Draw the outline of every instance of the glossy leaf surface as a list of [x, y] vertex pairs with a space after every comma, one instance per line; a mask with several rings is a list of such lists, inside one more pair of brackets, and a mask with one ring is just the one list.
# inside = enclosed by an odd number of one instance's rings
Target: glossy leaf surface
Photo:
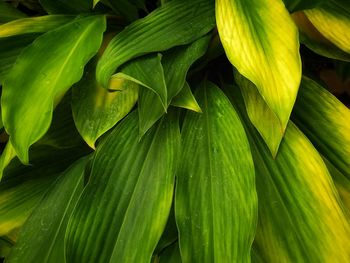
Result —
[[323, 155], [330, 161], [345, 175], [350, 179], [350, 110], [335, 97], [321, 86], [314, 81], [306, 77], [303, 77], [299, 95], [293, 113], [293, 119], [301, 130], [305, 133], [319, 151]]
[[27, 262], [39, 263], [44, 262], [51, 263], [56, 262], [58, 263], [65, 262], [64, 239], [68, 220], [83, 188], [83, 176], [88, 157], [78, 161], [62, 174], [49, 190], [28, 219], [22, 229], [18, 240], [7, 259], [7, 262], [23, 262], [23, 258]]
[[257, 215], [257, 198], [255, 188], [254, 169], [248, 141], [238, 116], [227, 97], [214, 84], [206, 83], [199, 89], [197, 98], [203, 112], [202, 114], [187, 112], [182, 129], [182, 160], [177, 176], [175, 207], [176, 220], [179, 231], [179, 240], [181, 255], [184, 262], [250, 262], [250, 249], [254, 238]]
[[334, 186], [329, 173], [321, 157], [311, 143], [292, 122], [290, 122], [276, 158], [272, 158], [268, 149], [258, 134], [250, 124], [243, 107], [239, 107], [241, 103], [236, 93], [233, 98], [240, 111], [246, 125], [250, 140], [256, 172], [256, 183], [259, 201], [259, 222], [254, 243], [256, 251], [265, 262], [326, 262], [330, 260], [337, 262], [346, 262], [350, 259], [349, 246], [349, 224], [345, 215], [337, 192]]
[[162, 51], [180, 45], [188, 44], [209, 32], [215, 25], [215, 19], [212, 1], [197, 0], [189, 1], [174, 0], [167, 3], [163, 6], [157, 9], [147, 16], [131, 24], [116, 36], [109, 44], [99, 62], [96, 73], [98, 82], [106, 88], [112, 74], [124, 63], [132, 59], [147, 53]]
[[112, 78], [110, 85], [109, 90], [102, 88], [97, 82], [95, 78], [95, 62], [91, 62], [87, 67], [84, 78], [74, 86], [72, 90], [72, 109], [76, 126], [79, 132], [87, 144], [94, 149], [96, 140], [111, 128], [128, 113], [129, 113], [137, 101], [139, 85], [131, 81], [121, 78]]
[[92, 166], [91, 177], [81, 197], [70, 221], [67, 239], [67, 262], [149, 262], [164, 229], [170, 211], [173, 194], [175, 170], [180, 141], [177, 119], [172, 116], [165, 117], [156, 125], [139, 141], [138, 132], [138, 119], [137, 112], [133, 112], [121, 122], [97, 149], [95, 158]]
[[[102, 34], [105, 29], [105, 18], [102, 16], [92, 16], [88, 17], [78, 18], [72, 22], [55, 30], [49, 32], [39, 37], [26, 49], [18, 57], [14, 66], [4, 82], [1, 101], [3, 120], [4, 125], [7, 132], [10, 136], [10, 141], [19, 157], [24, 163], [28, 163], [28, 148], [35, 142], [42, 137], [49, 127], [51, 121], [54, 105], [60, 99], [73, 83], [77, 82], [82, 76], [84, 67], [90, 58], [97, 52], [102, 40]], [[41, 65], [33, 68], [33, 63]], [[43, 60], [42, 54], [47, 54]], [[24, 76], [18, 79], [18, 75]], [[27, 89], [22, 89], [24, 85]], [[41, 94], [46, 94], [44, 98]]]
[[308, 18], [321, 34], [342, 50], [350, 54], [350, 34], [348, 33], [350, 29], [350, 10], [346, 10], [339, 6], [333, 2], [318, 8], [313, 9], [305, 11], [305, 13]]
[[299, 51], [298, 31], [282, 1], [268, 0], [216, 0], [216, 16], [219, 35], [227, 56], [230, 61], [242, 75], [254, 83], [265, 102], [278, 118], [281, 131], [284, 131], [288, 122], [296, 97], [301, 77], [301, 65]]

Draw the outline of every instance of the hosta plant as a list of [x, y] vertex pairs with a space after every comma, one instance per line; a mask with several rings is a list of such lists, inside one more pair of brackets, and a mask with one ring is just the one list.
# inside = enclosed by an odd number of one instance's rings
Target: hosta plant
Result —
[[0, 256], [8, 263], [157, 262], [222, 263], [233, 262], [350, 263], [350, 112], [346, 105], [349, 97], [350, 62], [350, 3], [346, 0], [108, 0], [0, 0], [0, 82], [1, 86], [0, 229]]

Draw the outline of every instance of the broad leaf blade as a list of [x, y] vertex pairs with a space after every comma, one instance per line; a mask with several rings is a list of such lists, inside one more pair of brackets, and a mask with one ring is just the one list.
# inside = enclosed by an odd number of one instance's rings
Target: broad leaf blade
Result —
[[67, 262], [149, 262], [163, 231], [170, 211], [174, 185], [175, 162], [179, 149], [179, 133], [177, 119], [170, 116], [165, 117], [156, 125], [139, 142], [138, 135], [138, 119], [137, 112], [132, 112], [127, 118], [123, 120], [97, 149], [92, 169], [90, 180], [83, 193], [70, 221], [67, 235]]
[[[102, 40], [102, 34], [105, 29], [105, 20], [104, 16], [93, 16], [80, 18], [55, 30], [49, 32], [36, 39], [33, 44], [24, 50], [18, 58], [14, 66], [4, 82], [1, 101], [2, 108], [3, 122], [6, 130], [10, 137], [10, 141], [15, 149], [18, 156], [24, 163], [28, 163], [28, 148], [35, 142], [42, 137], [49, 127], [51, 121], [54, 104], [60, 99], [73, 83], [77, 82], [81, 77], [83, 73], [83, 68], [90, 58], [97, 52]], [[47, 54], [44, 59], [41, 54]], [[24, 85], [27, 89], [22, 89]], [[46, 94], [44, 98], [41, 94]]]
[[268, 146], [271, 153], [274, 158], [277, 154], [279, 146], [284, 134], [284, 132], [281, 128], [278, 118], [274, 113], [268, 106], [264, 100], [259, 93], [255, 85], [247, 79], [242, 76], [239, 73], [235, 72], [235, 79], [241, 91], [249, 118], [260, 134]]
[[50, 185], [56, 180], [57, 176], [69, 166], [73, 162], [86, 153], [79, 148], [59, 150], [54, 148], [45, 146], [39, 146], [31, 150], [31, 166], [23, 166], [18, 160], [14, 160], [5, 170], [4, 177], [0, 184], [0, 236], [6, 234], [15, 229], [21, 227], [36, 205], [45, 193]]
[[320, 33], [335, 45], [345, 52], [350, 53], [350, 36], [349, 32], [350, 28], [350, 10], [345, 10], [341, 7], [334, 3], [329, 3], [321, 7], [305, 11], [306, 16], [317, 29]]
[[254, 245], [258, 253], [265, 262], [326, 262], [330, 259], [335, 262], [347, 262], [350, 257], [349, 251], [350, 245], [350, 228], [337, 193], [327, 169], [321, 157], [313, 146], [294, 124], [290, 122], [276, 158], [272, 158], [267, 148], [258, 134], [250, 124], [244, 109], [241, 105], [240, 98], [235, 94], [233, 98], [244, 120], [250, 140], [256, 171], [256, 178], [259, 203], [259, 222]]
[[271, 110], [275, 113], [279, 120], [282, 132], [284, 131], [288, 122], [296, 97], [301, 77], [301, 65], [299, 51], [298, 31], [282, 1], [268, 0], [252, 0], [248, 1], [238, 0], [216, 0], [216, 15], [219, 34], [227, 56], [230, 61], [237, 69], [240, 73], [256, 85], [262, 97]]
[[96, 140], [130, 112], [137, 100], [138, 96], [138, 85], [131, 81], [121, 78], [112, 78], [110, 85], [109, 90], [102, 88], [97, 82], [95, 78], [95, 62], [91, 62], [88, 66], [86, 73], [82, 80], [73, 87], [72, 92], [72, 108], [75, 124], [79, 132], [87, 144], [94, 149]]
[[65, 262], [64, 242], [65, 232], [69, 218], [78, 199], [83, 189], [83, 176], [86, 164], [89, 158], [85, 158], [79, 160], [61, 175], [41, 201], [26, 222], [22, 229], [18, 240], [7, 259], [7, 262], [23, 262], [24, 258], [26, 262], [45, 263], [51, 263], [56, 262], [58, 263]]
[[304, 76], [296, 104], [293, 113], [293, 119], [301, 130], [305, 133], [319, 151], [323, 155], [330, 161], [346, 176], [350, 179], [350, 110], [330, 93], [314, 81]]
[[215, 25], [215, 19], [213, 11], [213, 5], [211, 1], [198, 0], [186, 1], [175, 0], [167, 3], [144, 18], [138, 20], [127, 27], [112, 40], [105, 51], [98, 64], [96, 73], [98, 82], [106, 88], [112, 74], [124, 63], [132, 59], [147, 53], [162, 51], [176, 46], [190, 43], [209, 32]]
[[58, 15], [48, 15], [44, 16], [25, 18], [20, 19], [1, 25], [0, 26], [0, 38], [32, 33], [43, 33], [57, 28], [71, 21], [73, 18], [72, 16]]
[[197, 97], [203, 111], [202, 114], [188, 112], [185, 118], [182, 131], [182, 161], [177, 176], [175, 207], [176, 220], [179, 231], [179, 240], [181, 255], [184, 262], [249, 262], [251, 245], [253, 241], [257, 216], [257, 199], [255, 190], [254, 167], [247, 138], [238, 116], [227, 97], [214, 84], [206, 83], [201, 88]]

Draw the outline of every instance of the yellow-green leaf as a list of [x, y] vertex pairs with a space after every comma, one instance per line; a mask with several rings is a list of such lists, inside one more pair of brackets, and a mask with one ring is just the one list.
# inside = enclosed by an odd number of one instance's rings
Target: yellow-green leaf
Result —
[[262, 137], [267, 145], [273, 157], [275, 157], [278, 151], [278, 148], [283, 137], [284, 133], [281, 128], [278, 118], [274, 112], [270, 109], [264, 100], [259, 93], [255, 85], [247, 79], [242, 76], [239, 73], [235, 72], [235, 79], [241, 91], [244, 101], [248, 116], [250, 120]]
[[233, 99], [240, 112], [245, 124], [247, 133], [249, 137], [256, 171], [256, 185], [258, 193], [259, 207], [259, 218], [257, 232], [254, 243], [254, 247], [265, 262], [348, 262], [350, 258], [350, 230], [349, 223], [345, 215], [338, 195], [326, 166], [317, 151], [306, 137], [291, 121], [288, 126], [276, 158], [272, 158], [267, 147], [247, 118], [244, 108], [241, 104], [239, 96], [234, 93]]
[[175, 211], [176, 221], [179, 231], [179, 242], [181, 255], [183, 262], [250, 262], [250, 249], [254, 238], [257, 215], [257, 199], [255, 187], [255, 178], [254, 167], [247, 138], [239, 118], [231, 103], [221, 90], [212, 83], [207, 82], [199, 87], [197, 99], [203, 111], [203, 114], [187, 111], [182, 130], [182, 155], [181, 162], [177, 175], [175, 203]]
[[346, 10], [340, 6], [338, 6], [335, 2], [331, 2], [321, 7], [309, 10], [305, 10], [304, 12], [308, 18], [321, 34], [335, 45], [345, 52], [350, 53], [350, 36], [349, 32], [350, 30], [350, 11]]
[[313, 143], [320, 153], [326, 157], [330, 161], [350, 180], [350, 110], [344, 105], [333, 95], [317, 83], [309, 78], [303, 77], [298, 97], [293, 112], [293, 120]]
[[74, 18], [73, 16], [59, 15], [46, 15], [48, 16], [43, 16], [26, 18], [18, 19], [2, 25], [0, 25], [0, 38], [31, 33], [43, 33], [57, 28], [69, 22]]
[[7, 76], [3, 86], [1, 101], [2, 113], [4, 126], [7, 132], [10, 136], [10, 141], [18, 156], [24, 163], [28, 163], [28, 150], [30, 146], [41, 138], [49, 128], [52, 116], [53, 108], [69, 88], [73, 84], [79, 80], [83, 73], [84, 66], [97, 51], [101, 43], [103, 31], [105, 30], [105, 16], [90, 16], [88, 17], [81, 17], [55, 30], [50, 31], [39, 37], [27, 48], [23, 51], [17, 59], [15, 64]]
[[219, 35], [228, 58], [241, 74], [255, 84], [259, 92], [266, 103], [279, 119], [282, 134], [285, 129], [295, 101], [301, 77], [301, 65], [299, 51], [298, 31], [283, 3], [282, 0], [216, 0], [216, 16]]
[[79, 132], [87, 144], [94, 149], [96, 140], [111, 128], [119, 121], [129, 113], [137, 101], [139, 88], [137, 83], [121, 78], [114, 77], [111, 81], [109, 89], [107, 90], [101, 87], [97, 82], [95, 78], [95, 60], [87, 65], [87, 70], [82, 80], [76, 84], [74, 86], [72, 90], [72, 108], [75, 124]]

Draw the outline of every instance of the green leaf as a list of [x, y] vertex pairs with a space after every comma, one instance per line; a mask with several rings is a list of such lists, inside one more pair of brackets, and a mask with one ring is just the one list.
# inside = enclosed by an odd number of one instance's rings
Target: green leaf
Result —
[[344, 209], [348, 218], [350, 217], [350, 180], [343, 174], [329, 161], [325, 158], [323, 158], [324, 161], [333, 179], [333, 181], [337, 189], [337, 191], [344, 207]]
[[0, 23], [5, 23], [14, 20], [26, 17], [26, 15], [14, 7], [7, 3], [3, 1], [0, 1]]
[[48, 15], [46, 16], [32, 17], [28, 18], [24, 18], [9, 22], [0, 26], [0, 38], [32, 33], [43, 33], [57, 28], [73, 20], [73, 16], [57, 15]]
[[7, 234], [15, 229], [21, 227], [31, 213], [36, 204], [40, 201], [50, 185], [56, 180], [58, 174], [65, 170], [71, 163], [86, 153], [79, 148], [59, 150], [51, 147], [43, 146], [36, 146], [31, 152], [32, 159], [31, 166], [23, 166], [18, 160], [14, 160], [7, 168], [4, 173], [4, 178], [0, 183], [0, 236]]
[[177, 155], [179, 151], [180, 138], [177, 119], [169, 114], [156, 125], [139, 141], [138, 136], [138, 117], [137, 112], [133, 112], [121, 122], [97, 149], [91, 172], [91, 178], [80, 199], [71, 218], [68, 228], [66, 248], [68, 262], [149, 262], [159, 239], [165, 227], [172, 203]]
[[39, 0], [40, 3], [46, 11], [50, 14], [75, 14], [86, 13], [90, 12], [91, 7], [92, 9], [93, 4], [92, 0], [68, 0], [70, 1], [64, 0]]
[[247, 138], [242, 125], [236, 112], [227, 98], [214, 84], [206, 83], [199, 89], [197, 98], [203, 110], [203, 114], [187, 112], [182, 129], [182, 160], [177, 176], [175, 207], [176, 220], [179, 231], [179, 240], [181, 255], [184, 262], [250, 262], [250, 249], [254, 238], [257, 215], [257, 198], [255, 190], [254, 167]]
[[83, 176], [86, 164], [89, 158], [85, 158], [78, 161], [62, 174], [49, 190], [28, 219], [21, 230], [19, 238], [6, 261], [9, 262], [23, 262], [23, 258], [28, 263], [32, 262], [39, 263], [44, 262], [51, 263], [55, 262], [60, 263], [65, 261], [64, 241], [65, 233], [69, 218], [78, 199], [83, 189]]
[[[92, 16], [88, 17], [78, 18], [72, 22], [49, 32], [39, 37], [27, 48], [23, 51], [17, 59], [15, 64], [7, 76], [3, 86], [1, 102], [4, 126], [7, 132], [10, 136], [10, 141], [14, 148], [18, 156], [24, 163], [28, 163], [28, 148], [35, 142], [43, 136], [49, 127], [51, 121], [54, 105], [74, 83], [80, 79], [83, 73], [84, 66], [97, 51], [102, 41], [102, 34], [105, 29], [105, 20], [104, 16]], [[34, 62], [37, 67], [32, 67]], [[26, 89], [22, 89], [25, 85]], [[45, 97], [41, 96], [45, 93]]]
[[87, 70], [82, 80], [73, 87], [72, 94], [72, 107], [75, 124], [79, 132], [85, 141], [91, 148], [95, 149], [95, 143], [97, 139], [111, 128], [131, 111], [137, 101], [138, 95], [138, 85], [131, 81], [121, 78], [114, 77], [111, 81], [109, 90], [102, 88], [97, 82], [95, 78], [95, 60], [87, 66]]
[[24, 48], [33, 42], [34, 40], [38, 35], [36, 34], [30, 34], [28, 35], [19, 36], [4, 38], [0, 38], [0, 84], [2, 84], [6, 76], [12, 67], [16, 60], [18, 56]]
[[259, 92], [268, 106], [274, 113], [278, 117], [282, 134], [286, 127], [296, 98], [301, 77], [301, 65], [299, 51], [298, 31], [282, 1], [268, 0], [252, 0], [248, 1], [238, 0], [216, 0], [216, 14], [218, 30], [225, 51], [228, 58], [241, 74], [255, 84]]
[[115, 37], [111, 41], [105, 51], [98, 64], [96, 72], [98, 81], [106, 88], [112, 74], [124, 63], [132, 59], [147, 53], [162, 51], [180, 45], [184, 45], [190, 43], [209, 32], [215, 25], [215, 19], [212, 1], [198, 0], [188, 1], [174, 0], [157, 9], [144, 18], [136, 21], [127, 27]]
[[181, 90], [179, 94], [178, 94], [172, 99], [171, 104], [172, 105], [178, 107], [184, 108], [190, 110], [200, 113], [202, 112], [202, 111], [195, 98], [192, 93], [191, 89], [188, 84], [187, 81], [184, 86]]
[[0, 157], [0, 182], [2, 178], [4, 170], [16, 156], [16, 154], [15, 150], [12, 145], [11, 142], [8, 141]]
[[314, 81], [306, 77], [303, 77], [301, 86], [293, 113], [293, 120], [312, 142], [321, 154], [334, 164], [338, 170], [350, 179], [350, 110], [345, 106], [334, 96]]
[[258, 193], [259, 207], [259, 221], [254, 247], [265, 262], [329, 262], [347, 262], [350, 256], [350, 232], [349, 224], [342, 210], [342, 205], [327, 169], [321, 157], [311, 143], [292, 122], [290, 122], [276, 158], [272, 158], [268, 149], [258, 134], [250, 124], [245, 112], [244, 107], [240, 107], [240, 99], [236, 93], [232, 97], [242, 116], [246, 125], [250, 141], [256, 172], [256, 185]]
[[235, 72], [235, 79], [237, 83], [240, 88], [242, 94], [249, 119], [258, 131], [264, 140], [274, 158], [277, 154], [279, 146], [284, 134], [284, 130], [281, 130], [280, 124], [278, 118], [274, 113], [268, 106], [264, 100], [259, 93], [255, 85], [247, 79], [242, 76], [239, 73]]
[[304, 11], [306, 16], [322, 35], [343, 51], [350, 54], [350, 36], [349, 32], [350, 28], [350, 10], [346, 10], [333, 2], [318, 8], [313, 9]]
[[127, 64], [121, 68], [121, 74], [116, 74], [115, 77], [122, 77], [126, 75], [128, 79], [133, 80], [137, 83], [147, 88], [157, 95], [162, 104], [165, 111], [167, 107], [167, 89], [164, 77], [163, 67], [161, 63], [162, 54], [152, 54], [140, 58]]
[[167, 109], [172, 99], [183, 89], [186, 79], [187, 73], [193, 63], [206, 52], [210, 36], [207, 35], [186, 46], [176, 47], [165, 52], [162, 59], [163, 69], [167, 92], [166, 101], [164, 102], [164, 106], [158, 102], [156, 96], [148, 90], [141, 90], [140, 93], [139, 103], [140, 125], [140, 137], [164, 114], [164, 108]]

